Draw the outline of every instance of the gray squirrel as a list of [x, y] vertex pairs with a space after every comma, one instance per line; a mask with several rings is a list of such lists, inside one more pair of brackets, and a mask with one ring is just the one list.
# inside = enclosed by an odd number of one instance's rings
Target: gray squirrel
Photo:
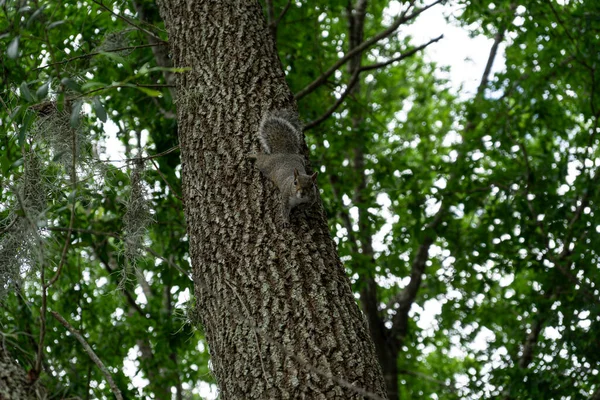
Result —
[[276, 184], [281, 194], [282, 202], [282, 213], [285, 225], [289, 222], [289, 215], [292, 208], [303, 203], [314, 203], [317, 198], [317, 190], [316, 185], [317, 171], [312, 175], [306, 174], [304, 157], [302, 153], [302, 126], [297, 114], [290, 110], [275, 110], [267, 113], [263, 118], [259, 127], [258, 135], [263, 153], [251, 154], [247, 157], [254, 160], [256, 167]]

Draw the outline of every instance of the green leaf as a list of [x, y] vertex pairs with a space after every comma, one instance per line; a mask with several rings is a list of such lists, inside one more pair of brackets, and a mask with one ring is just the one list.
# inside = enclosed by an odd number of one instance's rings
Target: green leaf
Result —
[[75, 128], [79, 125], [79, 121], [81, 116], [81, 110], [83, 102], [82, 100], [78, 100], [73, 103], [71, 115], [70, 119], [70, 123], [73, 128]]
[[24, 158], [20, 158], [13, 163], [9, 167], [7, 172], [13, 169], [17, 168], [22, 165], [24, 164]]
[[30, 126], [34, 116], [35, 115], [31, 112], [26, 112], [20, 127], [19, 132], [18, 139], [18, 143], [19, 147], [22, 147], [25, 143], [26, 134]]
[[21, 96], [22, 97], [28, 102], [33, 102], [35, 101], [35, 97], [33, 95], [30, 91], [28, 86], [26, 82], [22, 82], [20, 86], [20, 90]]
[[111, 52], [105, 52], [101, 51], [100, 54], [118, 63], [125, 64], [128, 62], [121, 56], [115, 53]]
[[63, 155], [64, 155], [69, 152], [65, 150], [66, 151], [61, 151], [55, 154], [53, 158], [52, 159], [53, 162], [55, 162], [61, 159]]
[[7, 51], [7, 56], [12, 59], [13, 59], [17, 58], [19, 49], [19, 44], [20, 36], [16, 36], [11, 42], [8, 46]]
[[192, 69], [188, 67], [154, 67], [150, 68], [141, 69], [138, 74], [147, 74], [148, 72], [159, 71], [166, 71], [176, 73], [180, 73], [184, 72], [189, 71]]
[[10, 121], [14, 121], [17, 119], [21, 112], [24, 108], [20, 105], [19, 105], [11, 112], [9, 117], [10, 119]]
[[27, 22], [27, 26], [29, 26], [34, 20], [40, 16], [47, 6], [47, 4], [44, 4], [34, 12], [31, 16]]
[[85, 92], [86, 92], [91, 89], [95, 89], [97, 88], [109, 86], [104, 83], [95, 81], [90, 81], [81, 85], [81, 90]]
[[48, 81], [37, 89], [36, 94], [37, 98], [40, 100], [44, 99], [47, 95], [48, 94], [49, 86], [50, 82]]
[[93, 107], [95, 112], [97, 116], [102, 122], [106, 122], [107, 120], [107, 115], [105, 110], [98, 97], [96, 95], [93, 99]]
[[145, 87], [136, 86], [134, 87], [152, 97], [158, 97], [162, 96], [162, 92], [152, 89]]
[[64, 78], [61, 80], [61, 84], [70, 89], [77, 92], [81, 92], [81, 88], [73, 79], [69, 78]]
[[62, 20], [60, 21], [56, 21], [49, 24], [48, 23], [47, 29], [49, 30], [60, 25], [64, 24], [67, 21]]

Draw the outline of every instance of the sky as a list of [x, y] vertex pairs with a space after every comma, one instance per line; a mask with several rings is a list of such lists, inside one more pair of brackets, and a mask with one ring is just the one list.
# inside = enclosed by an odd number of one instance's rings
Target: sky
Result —
[[[474, 95], [479, 84], [494, 40], [483, 36], [469, 37], [468, 31], [464, 28], [446, 21], [446, 17], [460, 15], [461, 9], [457, 4], [449, 3], [445, 5], [438, 5], [422, 13], [414, 24], [400, 30], [400, 35], [404, 36], [409, 35], [413, 38], [415, 44], [425, 43], [431, 39], [443, 34], [443, 39], [427, 47], [424, 51], [426, 61], [435, 61], [439, 66], [446, 65], [451, 67], [450, 73], [446, 75], [440, 72], [440, 76], [450, 79], [452, 86], [459, 94], [462, 99], [470, 97]], [[504, 58], [504, 46], [501, 45], [492, 69], [492, 75], [505, 69]], [[400, 7], [399, 2], [393, 2], [394, 6], [390, 7], [390, 14], [394, 15]]]

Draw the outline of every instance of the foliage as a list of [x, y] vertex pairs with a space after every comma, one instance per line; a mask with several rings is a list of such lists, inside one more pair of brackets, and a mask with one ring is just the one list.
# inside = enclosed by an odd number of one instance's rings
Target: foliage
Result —
[[[460, 10], [450, 21], [504, 43], [506, 68], [470, 98], [458, 95], [449, 85], [443, 67], [424, 60], [421, 51], [399, 62], [361, 73], [359, 87], [330, 117], [306, 132], [313, 166], [320, 171], [319, 186], [334, 238], [358, 294], [370, 278], [376, 281], [378, 312], [389, 330], [398, 311], [399, 295], [409, 285], [417, 252], [428, 236], [433, 238], [419, 289], [410, 309], [408, 329], [397, 362], [401, 398], [585, 399], [598, 392], [599, 299], [598, 184], [598, 106], [600, 6], [595, 1], [456, 1]], [[35, 369], [42, 320], [46, 322], [41, 379], [50, 392], [63, 397], [100, 398], [112, 396], [104, 378], [76, 340], [43, 309], [44, 285], [57, 278], [47, 289], [47, 308], [62, 315], [82, 333], [111, 372], [125, 397], [171, 398], [171, 388], [197, 398], [200, 381], [212, 383], [204, 337], [185, 317], [185, 303], [193, 292], [181, 198], [174, 95], [170, 75], [182, 74], [156, 55], [167, 39], [154, 1], [91, 2], [0, 1], [0, 84], [4, 89], [0, 111], [0, 271], [2, 288], [0, 332], [8, 350], [28, 370]], [[291, 89], [296, 94], [335, 63], [348, 48], [347, 0], [291, 3], [277, 28], [277, 45]], [[320, 117], [343, 93], [352, 76], [344, 65], [318, 89], [298, 101], [302, 117], [309, 123]], [[363, 66], [391, 59], [422, 43], [394, 34], [364, 52]], [[370, 38], [389, 25], [392, 2], [375, 0], [368, 3], [363, 37]], [[363, 243], [358, 238], [373, 242], [374, 257], [365, 256]], [[365, 166], [355, 167], [355, 148], [365, 153]], [[287, 1], [275, 2], [275, 12], [283, 11]], [[366, 186], [356, 193], [361, 176], [366, 176]], [[128, 161], [108, 162], [123, 155]]]

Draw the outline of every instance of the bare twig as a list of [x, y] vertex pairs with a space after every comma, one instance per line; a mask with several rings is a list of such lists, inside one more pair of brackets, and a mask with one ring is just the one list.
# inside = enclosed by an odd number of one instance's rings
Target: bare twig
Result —
[[105, 377], [113, 393], [118, 400], [123, 400], [122, 394], [117, 386], [114, 381], [109, 371], [92, 349], [80, 332], [67, 322], [61, 315], [54, 311], [50, 311], [53, 317], [63, 325], [81, 344], [86, 352], [92, 360], [98, 367], [101, 371]]
[[384, 67], [395, 62], [405, 59], [413, 55], [417, 52], [425, 48], [431, 44], [442, 39], [443, 35], [440, 36], [399, 56], [389, 60], [375, 64], [360, 67], [358, 70], [357, 68], [349, 81], [344, 92], [340, 96], [333, 105], [318, 118], [308, 123], [304, 126], [303, 131], [306, 131], [315, 127], [324, 121], [335, 112], [335, 111], [343, 102], [352, 91], [359, 78], [360, 73], [371, 70]]
[[[96, 235], [104, 236], [108, 236], [120, 239], [119, 235], [113, 232], [109, 232], [93, 230], [89, 229], [83, 229], [74, 228], [73, 227], [72, 232], [85, 233]], [[69, 228], [57, 227], [47, 227], [43, 229], [46, 229], [52, 231], [67, 231], [68, 229]]]
[[393, 63], [407, 58], [413, 55], [419, 51], [424, 49], [430, 45], [444, 38], [443, 34], [436, 38], [432, 39], [426, 43], [414, 48], [404, 53], [399, 56], [386, 61], [361, 67], [361, 72], [381, 68]]
[[534, 351], [536, 344], [537, 344], [539, 335], [543, 326], [544, 319], [540, 318], [535, 320], [531, 328], [531, 330], [526, 339], [523, 348], [523, 352], [519, 360], [519, 367], [523, 369], [527, 368], [533, 359]]
[[183, 199], [182, 198], [172, 187], [164, 175], [160, 170], [159, 166], [154, 159], [150, 159], [156, 171], [171, 191], [175, 197], [183, 203]]
[[179, 272], [184, 276], [188, 277], [191, 281], [193, 280], [189, 273], [184, 270], [179, 266], [173, 262], [155, 252], [152, 248], [148, 247], [144, 247], [144, 249], [155, 257], [159, 258], [165, 262], [170, 266], [175, 269]]
[[[497, 55], [497, 52], [500, 44], [504, 39], [505, 34], [507, 29], [507, 25], [502, 25], [499, 29], [494, 38], [494, 42], [490, 51], [486, 65], [481, 80], [480, 84], [477, 90], [477, 97], [482, 96], [484, 91], [488, 87], [489, 77], [494, 61]], [[513, 15], [516, 8], [517, 8], [517, 4], [514, 2], [510, 4], [509, 9], [511, 16]]]
[[19, 218], [14, 218], [8, 225], [1, 230], [0, 231], [0, 235], [1, 235], [9, 231], [16, 222], [18, 219]]
[[348, 95], [352, 92], [352, 88], [354, 87], [358, 80], [361, 70], [357, 69], [350, 79], [344, 91], [332, 106], [327, 110], [318, 118], [308, 123], [303, 127], [303, 131], [306, 131], [315, 127], [324, 121], [335, 112], [335, 111], [344, 101]]
[[493, 63], [496, 57], [498, 48], [501, 42], [503, 41], [506, 29], [507, 28], [501, 28], [496, 34], [494, 38], [494, 42], [491, 49], [481, 80], [480, 84], [477, 90], [477, 96], [482, 96], [485, 89], [488, 87], [489, 77]]
[[430, 376], [423, 373], [417, 371], [403, 370], [399, 370], [398, 373], [399, 374], [414, 376], [418, 378], [421, 378], [434, 383], [438, 384], [438, 385], [450, 390], [454, 392], [458, 391], [451, 385], [445, 383], [444, 381], [436, 379]]
[[163, 43], [167, 43], [167, 42], [152, 32], [140, 26], [129, 19], [121, 15], [114, 12], [100, 1], [96, 0], [91, 1], [96, 4], [116, 17], [122, 20], [133, 27], [139, 30], [152, 37], [156, 40]]
[[122, 88], [135, 88], [139, 87], [146, 88], [172, 88], [176, 86], [169, 84], [139, 84], [135, 83], [133, 84], [113, 84], [94, 89], [84, 93], [78, 95], [71, 98], [72, 99], [78, 99], [89, 95], [98, 92], [111, 89]]
[[288, 0], [287, 4], [284, 7], [279, 15], [275, 20], [274, 22], [275, 28], [276, 28], [288, 10], [291, 4], [291, 0]]
[[294, 97], [296, 101], [306, 96], [320, 86], [337, 70], [352, 58], [378, 42], [394, 33], [400, 25], [413, 19], [428, 9], [442, 2], [444, 0], [437, 0], [432, 3], [421, 8], [408, 15], [404, 13], [395, 20], [390, 27], [377, 34], [368, 40], [363, 42], [349, 51], [320, 76], [303, 89], [296, 93]]
[[179, 149], [179, 145], [176, 145], [160, 153], [153, 155], [145, 157], [137, 158], [133, 158], [118, 160], [99, 160], [102, 162], [122, 162], [127, 163], [143, 161], [149, 160], [161, 157]]
[[109, 50], [97, 51], [66, 59], [61, 61], [48, 64], [34, 69], [33, 71], [36, 71], [50, 67], [58, 65], [66, 64], [80, 59], [91, 57], [105, 53], [109, 53], [122, 51], [127, 50], [135, 50], [141, 48], [151, 47], [156, 46], [166, 45], [166, 43], [159, 43], [157, 44], [147, 44], [132, 46], [123, 47]]

